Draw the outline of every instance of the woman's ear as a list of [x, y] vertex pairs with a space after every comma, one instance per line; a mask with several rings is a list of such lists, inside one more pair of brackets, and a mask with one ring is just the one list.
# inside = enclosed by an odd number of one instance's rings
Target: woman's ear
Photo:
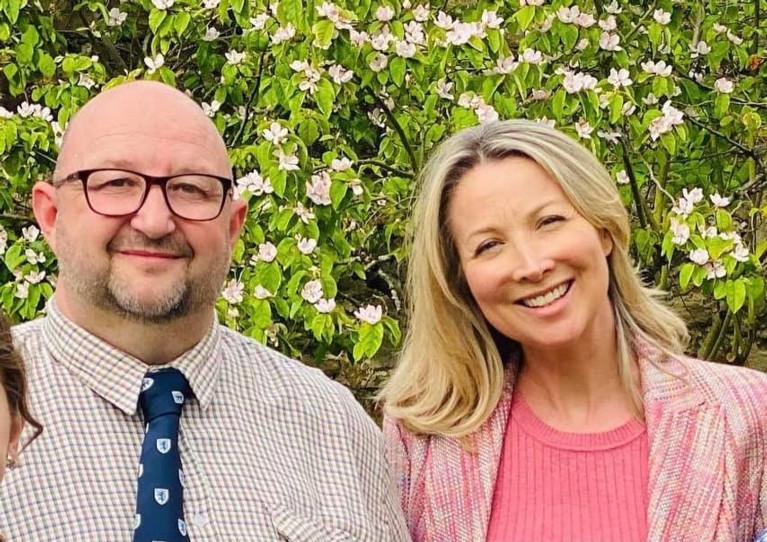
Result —
[[610, 255], [613, 249], [614, 245], [613, 239], [611, 235], [607, 229], [603, 229], [601, 232], [601, 243], [603, 250], [604, 256], [606, 257]]

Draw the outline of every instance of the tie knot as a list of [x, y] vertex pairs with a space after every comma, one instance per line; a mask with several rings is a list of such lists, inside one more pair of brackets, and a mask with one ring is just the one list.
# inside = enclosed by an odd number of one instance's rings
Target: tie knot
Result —
[[145, 376], [142, 383], [142, 390], [139, 397], [139, 405], [144, 415], [145, 424], [160, 416], [170, 414], [180, 416], [185, 401], [191, 394], [191, 389], [184, 375], [178, 370], [174, 368], [167, 368], [154, 372], [148, 372]]

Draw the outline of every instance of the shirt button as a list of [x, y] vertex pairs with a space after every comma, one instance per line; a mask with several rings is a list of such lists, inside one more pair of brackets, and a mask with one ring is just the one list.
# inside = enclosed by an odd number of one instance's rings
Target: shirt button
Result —
[[195, 526], [200, 527], [204, 527], [208, 525], [210, 521], [206, 514], [201, 512], [198, 512], [193, 515], [192, 521]]

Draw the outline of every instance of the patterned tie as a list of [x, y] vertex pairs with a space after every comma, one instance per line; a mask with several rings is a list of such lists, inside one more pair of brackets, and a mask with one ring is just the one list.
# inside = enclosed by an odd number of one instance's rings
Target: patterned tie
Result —
[[191, 390], [183, 374], [176, 369], [170, 368], [148, 373], [144, 378], [138, 402], [144, 416], [146, 427], [139, 468], [136, 514], [134, 521], [134, 542], [188, 542], [187, 530], [183, 514], [183, 489], [184, 479], [178, 445], [180, 418], [185, 399], [191, 396]]

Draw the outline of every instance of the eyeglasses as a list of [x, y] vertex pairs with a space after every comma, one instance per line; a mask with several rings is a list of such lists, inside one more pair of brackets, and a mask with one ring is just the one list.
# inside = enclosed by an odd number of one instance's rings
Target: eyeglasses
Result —
[[159, 185], [169, 210], [175, 215], [183, 219], [194, 221], [209, 221], [218, 217], [222, 211], [226, 197], [232, 187], [232, 180], [226, 177], [197, 173], [188, 173], [170, 176], [152, 176], [128, 170], [118, 169], [91, 169], [77, 171], [63, 178], [61, 182], [78, 180], [82, 182], [87, 203], [93, 212], [107, 217], [119, 217], [134, 214], [143, 206], [152, 185]]

